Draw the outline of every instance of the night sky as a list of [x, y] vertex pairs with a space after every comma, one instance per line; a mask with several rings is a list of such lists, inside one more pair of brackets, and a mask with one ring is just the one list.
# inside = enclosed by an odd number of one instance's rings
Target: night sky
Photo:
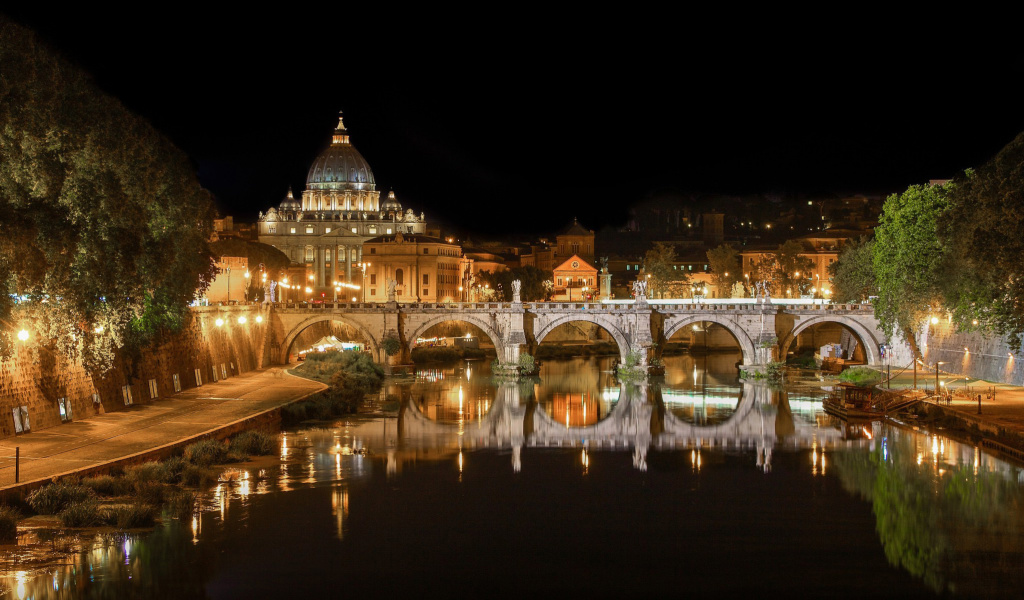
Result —
[[582, 14], [559, 20], [545, 14], [476, 14], [428, 15], [399, 27], [392, 16], [291, 10], [260, 17], [179, 9], [144, 17], [80, 7], [55, 16], [49, 6], [7, 8], [7, 14], [39, 31], [52, 45], [93, 74], [99, 86], [148, 119], [193, 158], [203, 185], [214, 193], [221, 211], [247, 221], [281, 200], [289, 185], [301, 192], [311, 160], [327, 146], [340, 108], [353, 142], [372, 167], [382, 196], [393, 188], [402, 203], [453, 229], [491, 235], [555, 232], [575, 216], [591, 228], [622, 224], [629, 206], [659, 193], [883, 193], [954, 174], [988, 159], [1024, 128], [1018, 85], [1024, 78], [1024, 52], [993, 33], [984, 38], [955, 36], [927, 24], [882, 31], [875, 23], [832, 25], [823, 30], [751, 28], [692, 15], [685, 20]]

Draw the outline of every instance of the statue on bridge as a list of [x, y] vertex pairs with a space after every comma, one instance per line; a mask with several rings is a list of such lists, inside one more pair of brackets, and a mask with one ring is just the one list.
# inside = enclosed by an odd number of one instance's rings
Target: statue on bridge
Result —
[[387, 302], [395, 302], [397, 281], [394, 279], [389, 278], [386, 283]]
[[771, 304], [770, 290], [771, 291], [770, 281], [763, 280], [755, 282], [755, 299], [757, 303]]
[[512, 281], [513, 295], [513, 303], [521, 303], [521, 287], [522, 285], [521, 280], [517, 279]]
[[638, 302], [646, 302], [647, 284], [647, 280], [637, 280], [632, 283], [632, 290], [635, 296], [635, 300]]

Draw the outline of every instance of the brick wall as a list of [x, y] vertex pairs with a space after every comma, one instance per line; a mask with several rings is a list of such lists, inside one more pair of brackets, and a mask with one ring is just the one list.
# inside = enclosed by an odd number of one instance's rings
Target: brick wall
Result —
[[[195, 370], [199, 369], [204, 383], [214, 380], [214, 368], [218, 379], [264, 367], [268, 348], [264, 341], [268, 315], [256, 305], [195, 307], [192, 326], [145, 352], [135, 378], [129, 379], [124, 358], [118, 355], [113, 369], [101, 377], [89, 375], [78, 363], [67, 361], [43, 350], [34, 351], [20, 346], [13, 359], [0, 363], [0, 438], [16, 435], [13, 412], [14, 407], [26, 406], [32, 432], [62, 424], [59, 401], [64, 398], [73, 419], [81, 419], [97, 414], [125, 409], [123, 387], [129, 386], [134, 404], [151, 403], [149, 381], [155, 380], [159, 400], [174, 395], [174, 374], [178, 375], [182, 390], [196, 387]], [[241, 316], [247, 321], [243, 324], [237, 322]], [[98, 395], [99, 403], [94, 402], [94, 395]], [[215, 325], [220, 318], [224, 325]], [[257, 323], [257, 316], [264, 322]]]

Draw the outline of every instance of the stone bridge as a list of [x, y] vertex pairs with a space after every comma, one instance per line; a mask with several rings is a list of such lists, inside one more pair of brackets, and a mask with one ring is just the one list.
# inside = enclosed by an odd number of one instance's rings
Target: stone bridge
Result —
[[859, 340], [870, 365], [882, 364], [880, 346], [886, 337], [879, 328], [871, 304], [802, 303], [779, 301], [767, 304], [753, 302], [749, 299], [727, 299], [700, 303], [642, 302], [581, 303], [540, 302], [536, 303], [312, 303], [274, 304], [270, 313], [270, 361], [284, 364], [296, 350], [291, 346], [303, 330], [319, 322], [338, 321], [354, 328], [379, 362], [385, 361], [382, 342], [390, 338], [399, 339], [401, 351], [395, 360], [407, 363], [414, 342], [436, 324], [453, 321], [473, 324], [489, 337], [501, 359], [510, 363], [516, 362], [521, 351], [533, 351], [557, 326], [572, 322], [586, 322], [596, 324], [608, 332], [618, 345], [621, 361], [631, 351], [638, 352], [644, 365], [656, 343], [661, 346], [678, 331], [701, 322], [716, 323], [735, 336], [745, 365], [761, 364], [786, 354], [801, 331], [819, 323], [836, 323], [849, 329]]

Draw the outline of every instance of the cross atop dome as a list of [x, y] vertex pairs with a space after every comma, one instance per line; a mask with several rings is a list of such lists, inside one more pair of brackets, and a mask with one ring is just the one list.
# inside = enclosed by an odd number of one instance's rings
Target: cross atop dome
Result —
[[333, 136], [333, 144], [349, 144], [349, 137], [343, 122], [343, 118], [342, 111], [339, 110], [339, 121]]

